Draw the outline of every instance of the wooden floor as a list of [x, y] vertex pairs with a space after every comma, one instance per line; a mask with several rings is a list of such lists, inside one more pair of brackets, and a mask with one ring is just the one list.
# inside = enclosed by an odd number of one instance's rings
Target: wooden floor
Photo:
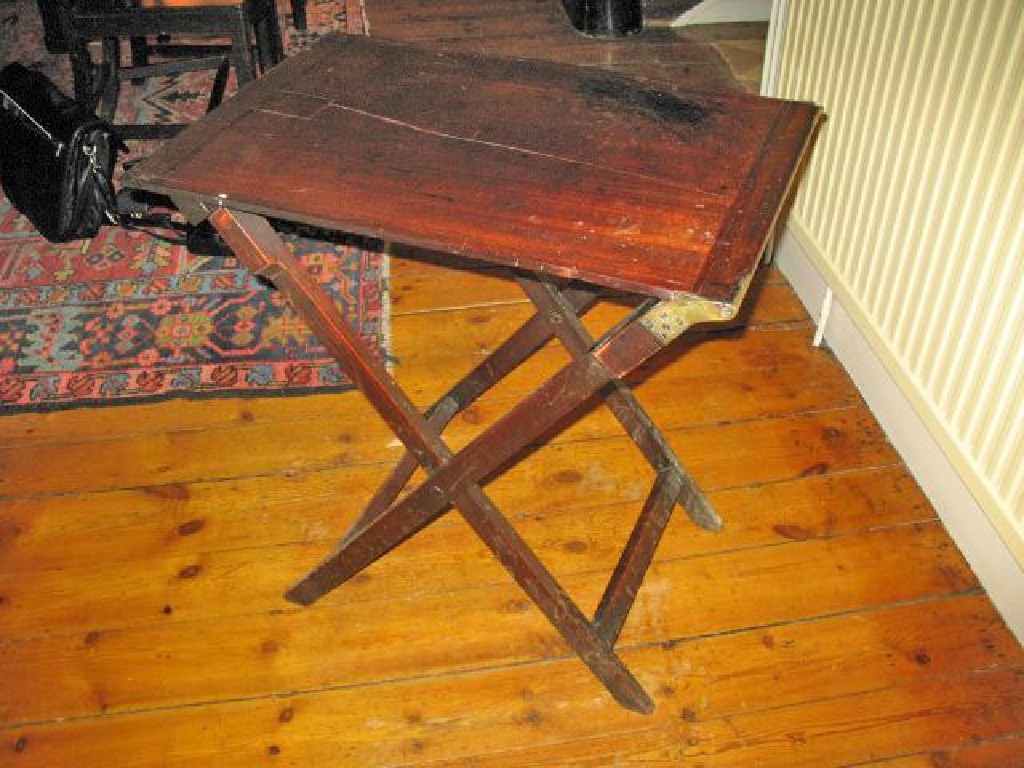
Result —
[[[887, 766], [1024, 766], [1024, 656], [848, 379], [826, 350], [812, 348], [809, 320], [782, 278], [770, 272], [754, 300], [749, 329], [694, 338], [645, 375], [637, 392], [727, 521], [722, 533], [699, 532], [680, 513], [673, 519], [621, 639], [621, 654], [658, 703], [653, 716], [632, 715], [615, 704], [454, 514], [447, 517], [314, 607], [301, 609], [281, 599], [285, 588], [325, 555], [399, 454], [395, 442], [358, 395], [184, 403], [0, 417], [0, 766], [300, 766]], [[585, 609], [594, 607], [652, 477], [642, 459], [604, 411], [597, 411], [492, 484], [493, 496]], [[650, 78], [724, 86], [732, 76], [708, 40], [754, 51], [739, 31], [681, 36], [661, 26], [628, 41], [600, 43], [576, 37], [549, 0], [366, 0], [371, 34], [613, 67]], [[398, 378], [419, 403], [428, 404], [529, 314], [527, 304], [500, 271], [446, 270], [425, 259], [396, 257], [392, 264], [393, 342]], [[452, 424], [450, 439], [457, 446], [564, 358], [553, 347]], [[615, 320], [617, 308], [597, 308], [594, 328]]]

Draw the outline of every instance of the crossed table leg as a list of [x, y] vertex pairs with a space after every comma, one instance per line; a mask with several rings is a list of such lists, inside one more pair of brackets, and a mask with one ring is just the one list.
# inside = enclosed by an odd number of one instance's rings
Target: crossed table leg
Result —
[[[653, 702], [613, 649], [676, 502], [682, 504], [697, 524], [714, 530], [722, 525], [716, 514], [622, 379], [697, 322], [723, 322], [735, 316], [738, 305], [691, 299], [645, 303], [596, 343], [580, 322], [580, 314], [597, 300], [596, 293], [580, 288], [564, 290], [544, 278], [520, 277], [520, 284], [539, 311], [489, 357], [422, 415], [319, 286], [309, 278], [265, 218], [221, 208], [209, 218], [236, 255], [255, 273], [273, 281], [341, 365], [409, 451], [332, 554], [286, 593], [287, 599], [307, 606], [336, 588], [454, 506], [595, 675], [624, 707], [647, 714], [653, 710]], [[597, 396], [605, 402], [656, 471], [656, 479], [592, 620], [585, 616], [487, 496], [480, 486]], [[440, 437], [449, 420], [553, 337], [558, 338], [573, 359], [460, 451], [453, 454]], [[395, 501], [418, 465], [426, 471], [427, 479], [400, 500]]]

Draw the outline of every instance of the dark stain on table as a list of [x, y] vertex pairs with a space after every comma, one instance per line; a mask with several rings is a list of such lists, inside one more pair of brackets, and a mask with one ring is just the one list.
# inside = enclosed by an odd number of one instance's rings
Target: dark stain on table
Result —
[[593, 107], [600, 108], [601, 102], [613, 102], [619, 108], [623, 107], [656, 117], [670, 123], [698, 126], [708, 118], [706, 106], [657, 90], [637, 87], [636, 83], [612, 77], [587, 77], [578, 82], [578, 91]]

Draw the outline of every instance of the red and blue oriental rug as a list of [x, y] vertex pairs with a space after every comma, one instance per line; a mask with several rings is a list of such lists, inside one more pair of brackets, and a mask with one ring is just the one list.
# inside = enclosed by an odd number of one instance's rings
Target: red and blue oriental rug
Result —
[[[110, 227], [91, 240], [51, 245], [0, 195], [0, 413], [134, 402], [173, 397], [297, 394], [351, 389], [350, 381], [276, 292], [247, 272], [233, 257], [199, 256], [143, 233]], [[283, 232], [287, 243], [363, 334], [386, 357], [388, 329], [387, 257], [380, 244], [334, 233], [296, 228]], [[120, 119], [174, 120], [200, 109], [208, 89], [202, 73], [152, 81], [144, 90], [125, 87]], [[14, 59], [47, 72], [69, 92], [66, 62], [46, 53], [33, 1], [4, 2], [4, 40], [0, 65]], [[344, 2], [308, 2], [309, 32], [298, 32], [291, 27], [287, 0], [280, 5], [281, 19], [286, 22], [286, 48], [293, 51], [329, 28], [358, 29], [362, 19], [346, 19]], [[132, 155], [144, 156], [150, 148], [135, 143]]]

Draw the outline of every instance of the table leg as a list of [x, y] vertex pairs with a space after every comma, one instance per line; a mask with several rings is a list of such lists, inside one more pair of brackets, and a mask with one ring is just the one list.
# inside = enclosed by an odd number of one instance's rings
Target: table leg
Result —
[[[678, 501], [697, 525], [708, 530], [717, 531], [722, 527], [721, 519], [699, 487], [680, 461], [629, 388], [621, 380], [615, 379], [605, 401], [625, 431], [637, 445], [656, 472], [671, 471], [676, 477], [675, 485], [678, 489]], [[575, 359], [588, 354], [595, 341], [581, 322], [579, 315], [557, 287], [545, 278], [519, 277], [518, 281], [526, 294], [547, 319], [552, 332]]]
[[636, 597], [645, 574], [649, 567], [681, 491], [681, 477], [670, 469], [659, 473], [604, 593], [595, 614], [594, 623], [599, 635], [611, 646], [615, 644]]
[[306, 0], [292, 0], [291, 4], [294, 27], [300, 31], [305, 31], [307, 27], [306, 8]]
[[[288, 598], [303, 603], [313, 602], [367, 565], [379, 537], [388, 538], [387, 520], [430, 520], [453, 504], [588, 666], [624, 706], [646, 713], [653, 704], [611, 651], [667, 522], [670, 511], [679, 495], [681, 477], [669, 468], [661, 473], [606, 590], [594, 622], [588, 622], [540, 562], [482, 493], [478, 486], [611, 383], [634, 370], [696, 321], [729, 319], [732, 309], [717, 304], [685, 301], [644, 308], [587, 354], [577, 357], [454, 456], [449, 456], [425, 481], [364, 530], [351, 537], [344, 546], [293, 587]], [[370, 553], [362, 547], [366, 540], [371, 541]]]
[[[518, 366], [551, 338], [557, 337], [575, 358], [586, 353], [595, 342], [580, 321], [581, 314], [598, 299], [597, 292], [576, 288], [561, 290], [548, 280], [522, 276], [516, 279], [539, 310], [489, 357], [441, 398], [427, 411], [432, 427], [440, 433], [453, 417]], [[677, 502], [683, 506], [695, 524], [712, 531], [721, 530], [722, 521], [710, 503], [626, 385], [616, 380], [606, 402], [629, 436], [634, 440], [657, 473], [667, 469], [676, 476]], [[411, 477], [418, 464], [412, 454], [406, 454], [370, 502], [345, 539], [364, 523], [385, 512]]]
[[667, 306], [664, 302], [655, 307], [636, 312], [632, 318], [587, 354], [574, 359], [477, 437], [392, 508], [392, 513], [406, 515], [433, 514], [453, 503], [453, 497], [470, 485], [485, 481], [520, 455], [533, 444], [598, 394], [604, 388], [636, 369], [694, 322], [707, 320], [711, 316], [720, 321], [727, 318], [720, 314], [721, 305], [704, 302], [708, 307], [680, 303], [678, 307]]
[[[431, 427], [440, 433], [454, 417], [511, 372], [553, 337], [553, 332], [547, 318], [538, 311], [482, 362], [428, 409], [427, 416]], [[419, 464], [411, 452], [406, 452], [384, 484], [380, 487], [344, 539], [343, 543], [361, 526], [385, 512], [405, 486]], [[595, 292], [583, 290], [566, 291], [565, 301], [574, 313], [579, 314], [591, 306], [598, 298]]]
[[[253, 271], [275, 283], [411, 453], [408, 460], [425, 468], [428, 478], [399, 502], [393, 502], [405, 475], [393, 476], [336, 551], [285, 593], [289, 600], [308, 605], [334, 589], [454, 506], [583, 661], [622, 705], [639, 712], [651, 712], [654, 703], [612, 649], [674, 507], [689, 485], [695, 487], [622, 380], [695, 323], [731, 320], [739, 305], [710, 302], [694, 298], [643, 305], [595, 344], [579, 322], [579, 309], [594, 298], [589, 292], [564, 293], [546, 282], [526, 279], [522, 283], [540, 310], [500, 351], [457, 385], [427, 417], [422, 416], [326, 294], [294, 259], [274, 229], [261, 217], [220, 208], [209, 219], [233, 251]], [[610, 390], [609, 403], [658, 471], [658, 478], [610, 580], [593, 621], [588, 620], [482, 490], [481, 485], [590, 402]], [[439, 430], [455, 412], [508, 373], [550, 337], [558, 335], [573, 359], [455, 455], [442, 441]]]
[[[396, 504], [352, 535], [338, 551], [287, 592], [286, 598], [307, 605], [373, 562], [444, 512], [453, 502], [481, 538], [589, 668], [623, 706], [645, 714], [653, 710], [653, 702], [627, 668], [483, 492], [475, 479], [465, 476], [423, 486], [436, 502], [402, 510], [404, 503]], [[295, 261], [278, 235], [263, 217], [221, 209], [212, 212], [210, 220], [229, 246], [250, 269], [274, 283], [351, 376], [365, 396], [434, 479], [456, 459], [376, 359], [357, 333], [349, 327], [332, 302]]]

